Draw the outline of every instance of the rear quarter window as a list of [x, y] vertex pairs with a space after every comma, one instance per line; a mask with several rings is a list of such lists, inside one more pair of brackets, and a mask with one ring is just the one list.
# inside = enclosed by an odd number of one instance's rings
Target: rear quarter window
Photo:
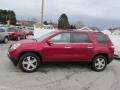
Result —
[[110, 40], [107, 35], [101, 34], [96, 34], [94, 35], [97, 41], [102, 44], [106, 44], [111, 43]]

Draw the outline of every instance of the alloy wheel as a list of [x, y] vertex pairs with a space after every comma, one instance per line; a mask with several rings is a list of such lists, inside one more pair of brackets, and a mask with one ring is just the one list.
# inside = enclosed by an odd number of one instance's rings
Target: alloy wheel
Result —
[[37, 65], [37, 59], [35, 57], [29, 56], [25, 58], [22, 63], [24, 69], [28, 71], [32, 71], [32, 70], [36, 69]]
[[104, 68], [106, 63], [105, 64], [105, 60], [102, 58], [98, 58], [95, 62], [95, 67], [99, 70], [103, 69]]

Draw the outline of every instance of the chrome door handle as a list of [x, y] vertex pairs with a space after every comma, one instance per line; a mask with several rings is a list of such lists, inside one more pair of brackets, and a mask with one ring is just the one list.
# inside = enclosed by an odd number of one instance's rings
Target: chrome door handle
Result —
[[67, 47], [67, 46], [64, 48], [70, 48], [72, 47]]
[[88, 49], [92, 49], [94, 47], [87, 47]]

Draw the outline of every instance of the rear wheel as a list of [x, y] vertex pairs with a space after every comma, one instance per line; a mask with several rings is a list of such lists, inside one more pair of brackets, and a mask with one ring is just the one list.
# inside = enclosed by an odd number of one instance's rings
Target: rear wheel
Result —
[[3, 41], [4, 43], [8, 43], [9, 40], [8, 37], [5, 37]]
[[34, 72], [39, 68], [40, 64], [40, 59], [36, 54], [32, 53], [27, 53], [23, 55], [20, 57], [20, 59], [19, 64], [18, 64], [21, 70], [25, 72], [31, 73]]
[[93, 70], [98, 71], [98, 72], [102, 71], [106, 68], [107, 64], [107, 58], [106, 57], [102, 55], [99, 55], [95, 57], [92, 62], [92, 66]]

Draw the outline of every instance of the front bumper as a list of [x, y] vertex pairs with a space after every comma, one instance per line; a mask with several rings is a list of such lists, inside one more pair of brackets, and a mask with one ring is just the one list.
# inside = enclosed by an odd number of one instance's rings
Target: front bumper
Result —
[[9, 55], [9, 54], [8, 52], [8, 56], [11, 61], [12, 61], [15, 66], [17, 66], [18, 62], [18, 58], [14, 58]]

